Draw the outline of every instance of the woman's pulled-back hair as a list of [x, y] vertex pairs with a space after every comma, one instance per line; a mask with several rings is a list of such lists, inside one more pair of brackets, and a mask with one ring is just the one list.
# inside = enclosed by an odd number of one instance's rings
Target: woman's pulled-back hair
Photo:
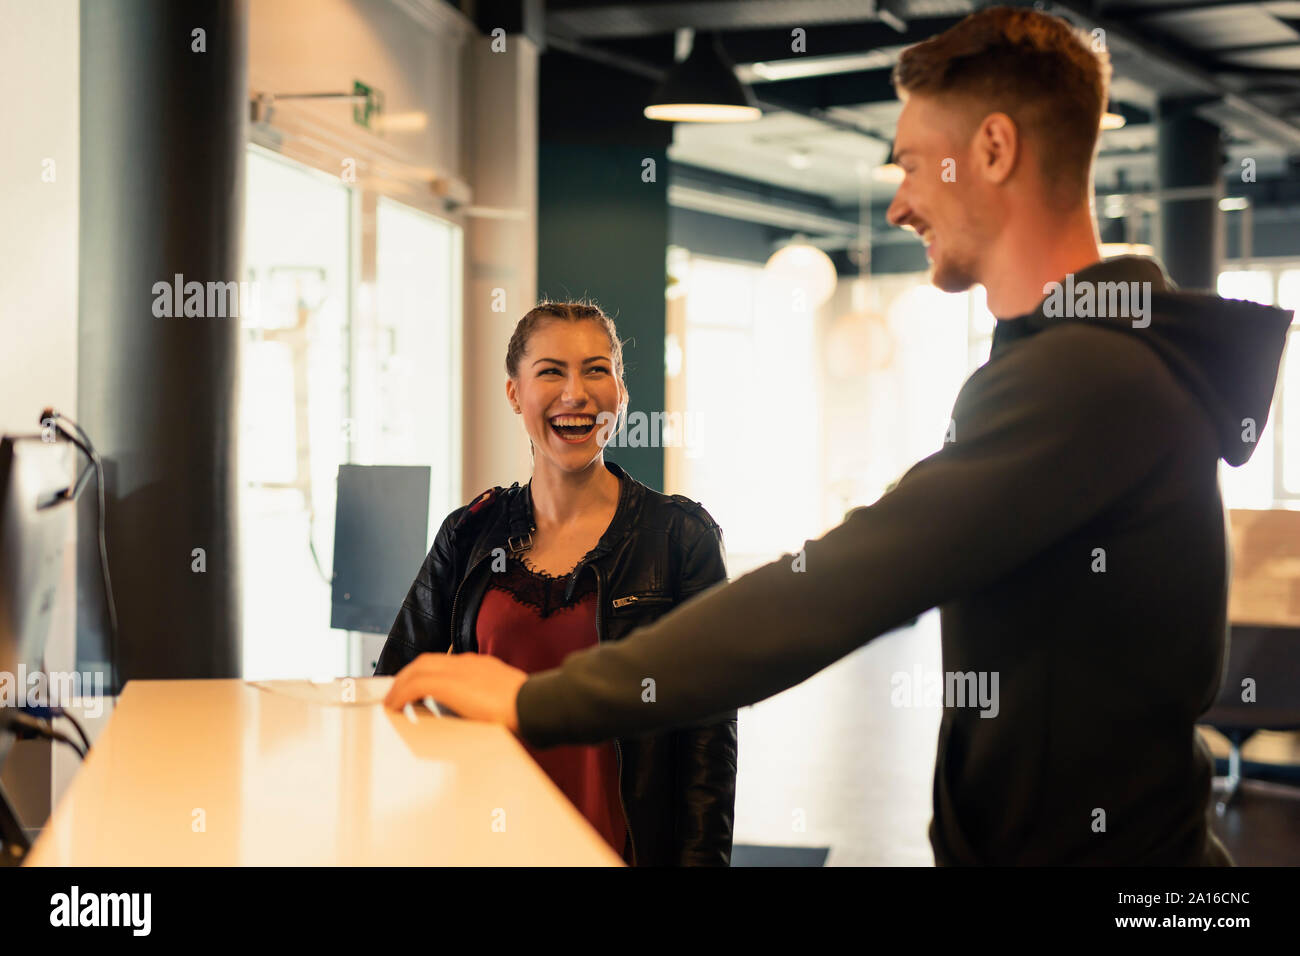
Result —
[[532, 309], [519, 320], [509, 341], [505, 363], [507, 371], [511, 378], [517, 378], [519, 363], [527, 348], [528, 341], [534, 331], [549, 321], [559, 320], [572, 322], [591, 321], [598, 323], [606, 333], [610, 342], [611, 354], [616, 378], [621, 381], [623, 377], [622, 347], [613, 320], [595, 303], [579, 300], [575, 301], [544, 301]]

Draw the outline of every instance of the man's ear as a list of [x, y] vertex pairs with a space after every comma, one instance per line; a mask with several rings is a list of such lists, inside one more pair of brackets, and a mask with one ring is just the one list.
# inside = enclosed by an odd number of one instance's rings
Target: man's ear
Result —
[[977, 173], [990, 183], [1001, 184], [1007, 180], [1016, 167], [1022, 147], [1020, 133], [1013, 119], [1005, 113], [995, 112], [987, 115], [977, 129], [973, 146]]

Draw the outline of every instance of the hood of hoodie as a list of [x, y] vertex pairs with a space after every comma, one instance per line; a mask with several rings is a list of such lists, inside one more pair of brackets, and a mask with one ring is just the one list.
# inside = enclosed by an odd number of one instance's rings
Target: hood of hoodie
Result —
[[1084, 322], [1129, 335], [1151, 347], [1200, 402], [1215, 425], [1219, 437], [1221, 457], [1234, 467], [1249, 461], [1267, 421], [1292, 312], [1247, 301], [1222, 298], [1211, 293], [1179, 291], [1156, 259], [1123, 255], [1098, 262], [1045, 288], [1045, 297], [1034, 312], [1012, 319], [997, 321], [991, 357], [1006, 344], [1065, 322]]

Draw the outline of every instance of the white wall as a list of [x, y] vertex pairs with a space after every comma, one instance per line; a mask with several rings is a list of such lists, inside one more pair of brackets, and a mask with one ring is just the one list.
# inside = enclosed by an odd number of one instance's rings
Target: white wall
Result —
[[505, 401], [505, 352], [516, 323], [537, 301], [537, 175], [538, 51], [533, 43], [523, 36], [509, 36], [504, 51], [493, 51], [490, 37], [478, 37], [469, 45], [466, 78], [465, 162], [476, 205], [493, 213], [468, 219], [467, 227], [464, 317], [464, 417], [463, 486], [466, 500], [490, 487], [528, 481], [531, 471], [528, 441], [519, 419]]
[[[78, 265], [79, 140], [79, 0], [0, 0], [0, 89], [5, 90], [4, 149], [0, 149], [0, 205], [4, 227], [0, 232], [0, 433], [38, 434], [40, 410], [49, 405], [76, 416]], [[49, 811], [50, 747], [43, 742], [19, 743], [5, 764], [4, 781], [28, 827], [40, 825]], [[71, 670], [74, 652], [75, 602], [75, 534], [71, 530], [65, 549], [64, 573], [48, 640], [46, 660], [50, 669]], [[67, 757], [59, 753], [60, 769]]]
[[[79, 5], [77, 0], [0, 0], [0, 79], [5, 91], [5, 148], [0, 151], [0, 203], [6, 228], [0, 230], [0, 342], [0, 431], [37, 433], [40, 408], [51, 404], [75, 416], [76, 383], [79, 100]], [[47, 162], [53, 162], [53, 182], [42, 181]]]
[[[387, 114], [424, 112], [428, 122], [419, 130], [386, 132], [375, 140], [372, 164], [379, 174], [442, 175], [478, 186], [473, 202], [519, 209], [522, 218], [505, 223], [457, 217], [466, 230], [465, 441], [463, 468], [468, 496], [483, 486], [527, 478], [527, 445], [504, 410], [502, 362], [510, 328], [536, 296], [536, 51], [523, 40], [505, 56], [488, 58], [460, 14], [436, 0], [252, 0], [250, 7], [250, 91], [286, 92], [348, 91], [356, 78], [383, 89]], [[5, 226], [0, 237], [0, 432], [37, 432], [40, 409], [52, 405], [75, 416], [77, 391], [79, 140], [79, 0], [0, 0], [0, 79], [5, 90], [5, 149], [0, 150], [0, 206]], [[5, 781], [30, 826], [42, 823], [49, 808], [49, 747], [22, 743], [6, 762]], [[47, 667], [71, 670], [74, 658], [75, 601], [74, 548], [69, 540], [64, 578], [47, 651]], [[507, 276], [509, 312], [487, 313], [482, 287], [502, 284], [490, 276]], [[323, 121], [316, 129], [327, 130], [336, 117], [346, 129], [350, 110], [336, 105], [315, 104], [301, 109]], [[59, 752], [53, 768], [56, 800], [75, 771], [75, 757]], [[33, 793], [15, 792], [17, 776], [41, 782]], [[426, 191], [406, 197], [414, 204], [436, 202]], [[44, 160], [53, 159], [53, 182], [43, 182]]]
[[[461, 51], [473, 28], [455, 11], [436, 0], [252, 0], [250, 7], [249, 52], [249, 93], [349, 92], [357, 79], [384, 93], [384, 113], [391, 117], [421, 113], [427, 118], [422, 128], [377, 130], [372, 146], [397, 161], [425, 171], [461, 176]], [[283, 107], [354, 132], [351, 103], [341, 101], [298, 102]]]
[[[462, 500], [492, 485], [527, 480], [530, 468], [526, 441], [504, 398], [504, 353], [513, 325], [536, 301], [536, 197], [537, 49], [524, 37], [510, 36], [505, 52], [494, 52], [463, 16], [439, 0], [252, 0], [250, 31], [250, 94], [345, 91], [358, 79], [383, 91], [386, 115], [425, 115], [423, 129], [361, 135], [360, 175], [383, 176], [389, 196], [459, 223], [465, 230], [465, 275], [462, 332], [464, 387], [462, 398]], [[358, 143], [349, 104], [284, 102], [271, 125], [304, 134], [293, 145], [294, 157], [336, 175], [340, 142]], [[452, 179], [469, 188], [472, 205], [510, 211], [510, 218], [475, 217], [460, 209], [449, 213], [426, 185], [429, 176]], [[492, 311], [494, 289], [506, 290], [506, 312]]]

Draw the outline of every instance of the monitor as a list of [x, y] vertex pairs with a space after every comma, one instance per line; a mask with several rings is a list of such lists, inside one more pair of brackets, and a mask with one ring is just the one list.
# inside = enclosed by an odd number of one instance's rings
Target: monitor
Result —
[[387, 635], [427, 551], [429, 499], [431, 472], [430, 466], [369, 466], [341, 464], [338, 475], [333, 565], [331, 628]]

